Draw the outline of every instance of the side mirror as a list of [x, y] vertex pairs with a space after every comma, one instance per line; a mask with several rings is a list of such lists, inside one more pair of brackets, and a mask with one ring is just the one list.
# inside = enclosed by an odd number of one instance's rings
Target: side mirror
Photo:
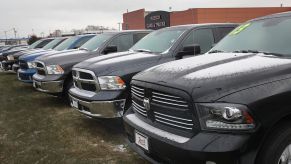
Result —
[[107, 46], [103, 51], [104, 54], [113, 53], [113, 52], [117, 52], [117, 46]]
[[187, 45], [183, 47], [182, 51], [178, 52], [176, 56], [176, 59], [182, 59], [184, 55], [185, 56], [192, 55], [196, 55], [201, 54], [201, 50], [200, 45], [196, 44], [192, 44], [194, 45]]

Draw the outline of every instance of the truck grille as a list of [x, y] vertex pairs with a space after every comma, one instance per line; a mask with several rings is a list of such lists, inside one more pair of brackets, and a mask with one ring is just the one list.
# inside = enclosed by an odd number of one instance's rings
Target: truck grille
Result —
[[[191, 114], [188, 102], [181, 97], [149, 89], [147, 91], [146, 89], [136, 85], [132, 85], [131, 89], [132, 95], [132, 103], [133, 109], [137, 114], [142, 116], [142, 117], [150, 119], [154, 122], [169, 126], [173, 128], [177, 128], [183, 130], [192, 130], [194, 126], [193, 115]], [[150, 109], [148, 110], [146, 109], [143, 101], [145, 97], [150, 98]]]
[[94, 74], [93, 72], [87, 70], [75, 69], [72, 72], [73, 79], [74, 85], [75, 87], [80, 89], [83, 90], [89, 91], [96, 92], [99, 90], [99, 84], [98, 84]]
[[46, 75], [46, 71], [45, 66], [44, 64], [40, 62], [36, 62], [36, 64], [37, 74], [42, 75]]
[[182, 108], [184, 109], [188, 109], [188, 103], [180, 97], [174, 96], [167, 94], [162, 93], [154, 91], [153, 93], [152, 91], [152, 101], [158, 104], [174, 107]]
[[27, 62], [26, 62], [22, 60], [21, 61], [20, 59], [19, 64], [20, 69], [28, 69], [28, 67]]

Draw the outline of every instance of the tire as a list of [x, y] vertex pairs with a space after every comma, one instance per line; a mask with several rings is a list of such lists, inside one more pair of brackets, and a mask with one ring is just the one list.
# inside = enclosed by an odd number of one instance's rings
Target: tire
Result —
[[66, 104], [70, 105], [69, 90], [73, 85], [73, 83], [72, 79], [67, 79], [69, 80], [66, 80], [63, 87], [64, 87], [63, 94], [62, 92], [62, 97], [61, 97], [65, 102]]
[[[291, 122], [284, 122], [286, 123], [279, 124], [272, 133], [266, 140], [259, 153], [258, 156], [256, 163], [257, 164], [286, 164], [280, 160], [281, 158], [281, 156], [289, 144], [290, 146], [291, 145], [291, 126], [290, 127]], [[290, 154], [290, 161], [291, 159], [291, 152]], [[291, 150], [291, 146], [290, 147], [290, 151]], [[285, 163], [288, 164], [288, 163], [289, 162]]]

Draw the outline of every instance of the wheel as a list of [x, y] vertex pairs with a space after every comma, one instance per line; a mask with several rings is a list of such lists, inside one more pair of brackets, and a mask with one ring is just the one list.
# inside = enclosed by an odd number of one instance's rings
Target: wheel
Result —
[[258, 159], [256, 163], [259, 164], [291, 164], [291, 129], [290, 122], [285, 122], [284, 124], [280, 124], [280, 125], [276, 127], [274, 131], [264, 143], [258, 155]]
[[73, 83], [72, 79], [67, 79], [69, 80], [66, 80], [63, 87], [64, 87], [63, 92], [61, 98], [69, 105], [70, 105], [69, 90], [73, 85]]

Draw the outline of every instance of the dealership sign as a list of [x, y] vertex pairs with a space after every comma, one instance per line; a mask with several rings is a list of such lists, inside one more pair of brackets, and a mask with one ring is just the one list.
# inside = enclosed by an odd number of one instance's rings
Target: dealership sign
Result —
[[150, 29], [155, 30], [170, 26], [170, 13], [165, 11], [155, 11], [157, 12], [152, 12], [145, 17], [145, 25], [146, 29]]

